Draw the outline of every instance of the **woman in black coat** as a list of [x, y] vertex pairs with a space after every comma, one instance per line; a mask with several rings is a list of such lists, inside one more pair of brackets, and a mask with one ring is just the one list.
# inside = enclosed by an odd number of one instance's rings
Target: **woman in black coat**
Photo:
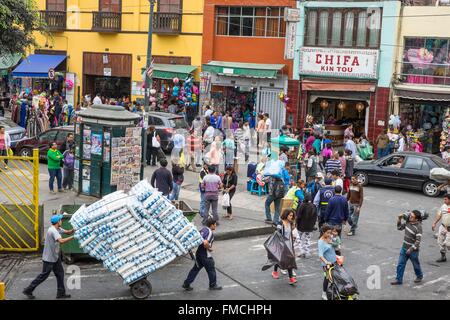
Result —
[[230, 219], [228, 220], [232, 220], [232, 211], [231, 200], [235, 193], [237, 185], [238, 179], [233, 166], [228, 166], [226, 169], [225, 174], [223, 178], [224, 194], [228, 192], [230, 199], [230, 206], [227, 207], [227, 213], [224, 217]]
[[297, 208], [296, 221], [296, 226], [299, 234], [300, 248], [300, 252], [299, 256], [306, 258], [311, 256], [310, 252], [311, 238], [317, 219], [317, 210], [315, 206], [312, 202], [312, 198], [310, 194], [307, 193], [302, 204]]

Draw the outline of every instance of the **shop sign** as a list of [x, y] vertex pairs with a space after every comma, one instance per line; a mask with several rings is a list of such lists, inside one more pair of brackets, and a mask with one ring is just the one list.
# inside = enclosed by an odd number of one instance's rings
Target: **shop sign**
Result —
[[287, 24], [287, 29], [285, 43], [285, 58], [286, 60], [290, 60], [295, 58], [295, 49], [296, 29], [296, 24], [291, 22]]
[[112, 69], [110, 68], [104, 68], [103, 71], [104, 76], [111, 77], [112, 73]]
[[233, 75], [234, 73], [234, 69], [230, 68], [223, 68], [223, 73], [226, 74]]
[[300, 75], [310, 75], [368, 79], [376, 79], [377, 77], [379, 50], [349, 49], [328, 48], [306, 47], [300, 49]]
[[284, 20], [287, 22], [300, 22], [300, 9], [286, 8], [284, 14]]

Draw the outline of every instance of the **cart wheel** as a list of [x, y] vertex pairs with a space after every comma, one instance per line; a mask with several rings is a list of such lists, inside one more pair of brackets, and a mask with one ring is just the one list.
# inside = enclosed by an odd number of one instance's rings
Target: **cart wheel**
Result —
[[152, 291], [152, 287], [150, 282], [146, 279], [142, 279], [131, 285], [130, 288], [132, 296], [136, 299], [145, 299], [149, 297]]
[[68, 254], [64, 254], [63, 257], [63, 259], [65, 263], [66, 264], [70, 265], [74, 263], [75, 261], [74, 257], [73, 256]]

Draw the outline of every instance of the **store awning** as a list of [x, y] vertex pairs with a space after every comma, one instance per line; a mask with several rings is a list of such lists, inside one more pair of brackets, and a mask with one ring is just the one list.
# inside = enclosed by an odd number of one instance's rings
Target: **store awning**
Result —
[[322, 81], [302, 80], [301, 84], [302, 86], [302, 90], [331, 91], [343, 91], [364, 92], [375, 92], [376, 87], [376, 83], [358, 82], [328, 82]]
[[21, 58], [21, 54], [2, 54], [4, 55], [0, 55], [0, 75], [2, 76], [7, 75], [9, 69], [17, 65]]
[[25, 59], [16, 67], [12, 73], [13, 77], [24, 77], [43, 78], [47, 78], [49, 69], [55, 69], [68, 57], [65, 55], [52, 55], [36, 54], [32, 54]]
[[404, 90], [395, 89], [393, 94], [397, 97], [401, 98], [414, 100], [429, 101], [450, 101], [450, 93], [446, 94], [445, 93], [425, 92], [414, 91]]
[[186, 79], [189, 75], [197, 69], [197, 66], [185, 65], [163, 64], [154, 64], [153, 74], [153, 78], [162, 79], [171, 79], [178, 78], [182, 80]]
[[276, 79], [278, 74], [286, 65], [280, 64], [262, 64], [246, 63], [230, 62], [216, 61], [212, 61], [202, 66], [202, 70], [220, 75], [229, 76], [241, 77], [254, 78], [263, 78]]

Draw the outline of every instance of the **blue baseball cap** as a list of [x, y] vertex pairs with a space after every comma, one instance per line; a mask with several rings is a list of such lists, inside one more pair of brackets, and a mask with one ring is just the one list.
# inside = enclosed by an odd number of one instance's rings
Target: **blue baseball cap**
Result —
[[63, 215], [54, 215], [50, 218], [52, 219], [50, 220], [52, 225], [53, 225], [59, 222], [63, 217]]

